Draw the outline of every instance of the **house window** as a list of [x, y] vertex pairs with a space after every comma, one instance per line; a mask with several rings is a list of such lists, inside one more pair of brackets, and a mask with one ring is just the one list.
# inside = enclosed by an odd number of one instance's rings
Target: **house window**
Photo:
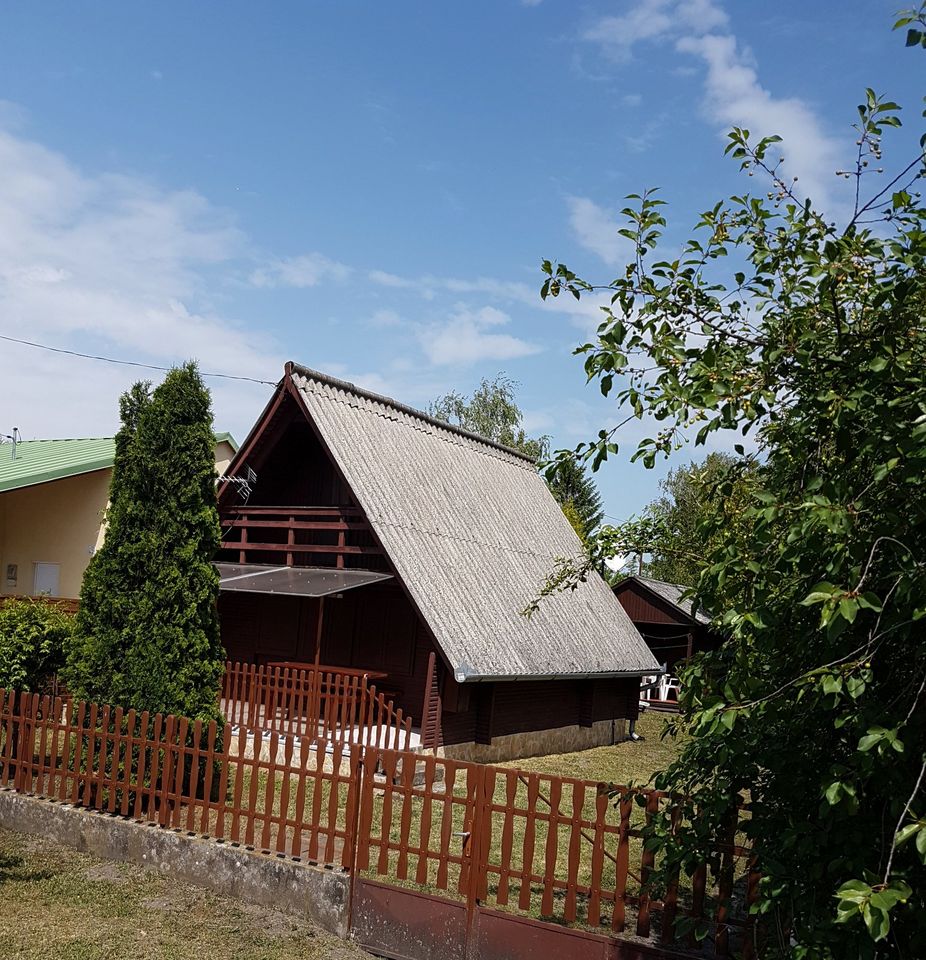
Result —
[[55, 563], [35, 562], [34, 567], [34, 573], [33, 596], [50, 596], [55, 597], [59, 596], [60, 574], [60, 564]]

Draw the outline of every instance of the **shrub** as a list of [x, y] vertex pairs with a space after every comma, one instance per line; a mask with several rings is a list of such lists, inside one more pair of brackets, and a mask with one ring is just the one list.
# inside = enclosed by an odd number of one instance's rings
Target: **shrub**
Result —
[[52, 604], [27, 598], [13, 598], [0, 607], [0, 687], [32, 692], [42, 689], [46, 684], [63, 666], [65, 648], [73, 632], [74, 619]]

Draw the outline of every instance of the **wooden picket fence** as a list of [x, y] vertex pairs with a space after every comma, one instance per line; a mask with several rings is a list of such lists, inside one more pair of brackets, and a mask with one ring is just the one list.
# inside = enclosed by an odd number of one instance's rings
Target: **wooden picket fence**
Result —
[[360, 752], [330, 741], [255, 731], [252, 735], [220, 737], [215, 720], [207, 724], [176, 717], [0, 690], [0, 787], [174, 828], [311, 862], [347, 868], [352, 864], [353, 813], [359, 786]]
[[654, 790], [637, 791], [506, 767], [488, 766], [354, 742], [300, 736], [287, 731], [240, 730], [237, 737], [211, 723], [0, 689], [0, 787], [201, 835], [281, 856], [352, 872], [354, 888], [371, 880], [391, 886], [398, 899], [414, 890], [427, 896], [410, 903], [409, 911], [421, 912], [421, 903], [466, 905], [470, 915], [485, 911], [542, 924], [549, 934], [560, 926], [611, 936], [632, 935], [652, 943], [695, 948], [705, 936], [717, 957], [757, 955], [747, 909], [756, 896], [758, 878], [731, 822], [730, 842], [718, 849], [720, 868], [712, 878], [702, 863], [690, 877], [675, 875], [660, 892], [648, 883], [658, 865], [655, 853], [643, 844], [645, 824], [663, 809], [678, 823], [682, 814], [672, 797]]
[[233, 726], [301, 737], [320, 738], [344, 745], [356, 743], [379, 748], [408, 749], [412, 746], [412, 718], [408, 716], [363, 676], [323, 670], [285, 668], [236, 662], [226, 662], [221, 694], [223, 713]]
[[365, 778], [361, 789], [356, 870], [428, 892], [473, 900], [479, 907], [617, 934], [629, 933], [665, 944], [681, 941], [692, 947], [706, 937], [717, 957], [731, 956], [733, 937], [743, 958], [756, 956], [748, 910], [757, 893], [758, 875], [751, 867], [748, 851], [736, 842], [736, 826], [731, 824], [730, 842], [722, 847], [717, 879], [709, 885], [707, 867], [702, 863], [691, 877], [673, 875], [658, 898], [648, 882], [657, 864], [656, 853], [644, 845], [644, 827], [658, 812], [667, 810], [676, 828], [681, 822], [681, 809], [668, 794], [502, 767], [454, 761], [431, 756], [414, 758], [399, 751], [367, 749], [364, 766], [382, 771], [380, 778]]

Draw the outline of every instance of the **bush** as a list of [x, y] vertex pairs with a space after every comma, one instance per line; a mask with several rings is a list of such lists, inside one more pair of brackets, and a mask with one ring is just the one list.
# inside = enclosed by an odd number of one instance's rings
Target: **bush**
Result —
[[40, 690], [63, 666], [65, 648], [73, 632], [73, 618], [52, 604], [27, 598], [22, 599], [14, 598], [0, 606], [0, 687], [32, 692]]

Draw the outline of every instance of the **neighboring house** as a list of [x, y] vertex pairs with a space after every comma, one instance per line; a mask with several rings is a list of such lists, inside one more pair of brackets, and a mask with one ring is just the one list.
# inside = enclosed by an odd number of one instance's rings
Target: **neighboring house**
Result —
[[695, 653], [716, 648], [722, 637], [711, 628], [711, 619], [703, 609], [695, 608], [691, 599], [684, 597], [687, 587], [640, 576], [630, 576], [614, 586], [614, 594], [660, 664], [665, 665], [669, 674], [674, 674], [679, 663]]
[[[480, 760], [496, 760], [609, 743], [624, 735], [624, 721], [637, 717], [640, 676], [656, 671], [657, 663], [604, 581], [595, 573], [573, 590], [549, 596], [530, 619], [522, 614], [554, 568], [556, 558], [579, 554], [581, 543], [531, 461], [522, 454], [439, 421], [392, 400], [294, 364], [287, 364], [284, 377], [218, 488], [224, 548], [220, 557], [222, 638], [230, 659], [258, 663], [288, 661], [380, 672], [378, 683], [418, 725], [425, 705], [439, 701], [440, 735], [445, 753]], [[427, 692], [428, 662], [435, 652], [437, 671]]]
[[[0, 445], [0, 595], [44, 595], [77, 599], [86, 565], [104, 540], [104, 519], [115, 452], [114, 438], [83, 439], [35, 440]], [[238, 447], [229, 433], [216, 435], [215, 455], [217, 471], [222, 474]]]

